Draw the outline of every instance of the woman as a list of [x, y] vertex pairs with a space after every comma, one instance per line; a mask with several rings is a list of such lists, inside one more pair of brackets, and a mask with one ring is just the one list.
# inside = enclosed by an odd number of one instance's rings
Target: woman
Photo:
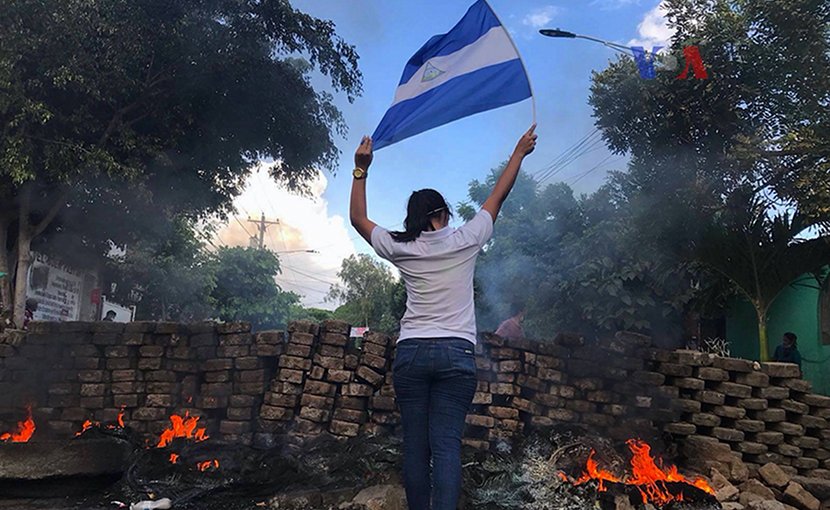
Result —
[[777, 346], [774, 352], [773, 360], [777, 362], [795, 363], [801, 368], [802, 361], [800, 353], [797, 346], [797, 335], [791, 332], [786, 332], [783, 336], [781, 345]]
[[489, 197], [475, 217], [457, 230], [447, 227], [452, 210], [436, 190], [425, 189], [411, 193], [403, 232], [389, 232], [367, 218], [365, 189], [368, 170], [373, 158], [371, 138], [364, 137], [356, 152], [350, 206], [351, 223], [379, 256], [392, 262], [401, 272], [407, 292], [406, 312], [402, 320], [393, 368], [395, 392], [401, 414], [404, 437], [404, 483], [409, 510], [452, 510], [456, 508], [461, 486], [461, 442], [465, 419], [476, 389], [476, 367], [474, 355], [476, 332], [473, 296], [473, 280], [476, 257], [492, 234], [493, 224], [503, 203], [513, 186], [524, 157], [535, 149], [535, 123], [521, 138]]

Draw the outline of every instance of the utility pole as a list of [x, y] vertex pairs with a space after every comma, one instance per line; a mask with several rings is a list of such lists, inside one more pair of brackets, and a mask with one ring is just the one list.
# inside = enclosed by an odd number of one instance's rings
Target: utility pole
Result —
[[263, 212], [260, 220], [256, 220], [248, 219], [248, 222], [255, 223], [259, 232], [259, 236], [258, 238], [251, 236], [251, 246], [256, 247], [260, 249], [264, 249], [264, 236], [268, 226], [271, 225], [276, 225], [280, 224], [279, 220], [272, 221], [266, 220]]

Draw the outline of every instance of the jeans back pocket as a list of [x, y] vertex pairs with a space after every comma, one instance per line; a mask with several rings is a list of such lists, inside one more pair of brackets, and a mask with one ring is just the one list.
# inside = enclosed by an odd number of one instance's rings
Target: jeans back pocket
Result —
[[419, 345], [413, 342], [402, 342], [397, 345], [395, 351], [395, 356], [392, 367], [393, 373], [399, 373], [405, 371], [411, 367], [418, 353]]
[[463, 346], [455, 343], [448, 345], [449, 356], [453, 368], [463, 373], [468, 374], [475, 375], [477, 370], [475, 356], [474, 347], [470, 342], [470, 346]]

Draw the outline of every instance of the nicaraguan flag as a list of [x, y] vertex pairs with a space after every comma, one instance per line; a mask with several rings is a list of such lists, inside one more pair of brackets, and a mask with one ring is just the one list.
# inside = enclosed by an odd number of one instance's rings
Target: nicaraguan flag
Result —
[[485, 0], [478, 0], [452, 30], [445, 34], [432, 37], [407, 63], [391, 106], [384, 116], [372, 137], [375, 150], [457, 119], [524, 100], [531, 96], [530, 83], [519, 55], [507, 32]]

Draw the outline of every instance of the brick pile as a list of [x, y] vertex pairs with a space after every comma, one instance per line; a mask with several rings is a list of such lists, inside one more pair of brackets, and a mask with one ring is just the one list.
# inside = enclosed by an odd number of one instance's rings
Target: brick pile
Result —
[[[350, 325], [340, 321], [297, 322], [282, 331], [251, 332], [249, 324], [97, 323], [33, 323], [28, 334], [6, 330], [0, 337], [0, 431], [11, 429], [21, 418], [25, 404], [32, 404], [39, 436], [71, 437], [86, 419], [113, 424], [122, 408], [127, 425], [152, 440], [168, 425], [170, 414], [198, 416], [211, 437], [244, 444], [269, 445], [286, 432], [305, 438], [326, 432], [341, 437], [397, 432], [400, 420], [395, 403], [391, 365], [394, 358], [394, 338], [370, 332], [358, 344], [349, 339]], [[726, 449], [754, 470], [771, 462], [792, 475], [830, 478], [830, 397], [813, 394], [795, 365], [722, 358], [689, 351], [667, 351], [654, 348], [649, 338], [629, 332], [601, 341], [589, 341], [577, 335], [560, 335], [550, 342], [516, 341], [483, 334], [475, 350], [479, 382], [467, 423], [465, 444], [484, 449], [533, 427], [561, 423], [578, 424], [611, 438], [650, 437], [664, 431], [689, 444], [706, 444], [708, 450]]]
[[656, 433], [652, 426], [652, 418], [673, 418], [675, 413], [667, 412], [672, 397], [676, 396], [673, 388], [663, 388], [664, 375], [644, 369], [646, 361], [668, 355], [650, 347], [649, 337], [621, 332], [612, 339], [601, 342], [588, 342], [579, 335], [560, 335], [551, 342], [534, 342], [526, 340], [506, 340], [493, 335], [483, 335], [478, 347], [479, 384], [474, 399], [472, 412], [467, 418], [467, 444], [480, 448], [488, 448], [492, 442], [518, 434], [528, 426], [548, 426], [558, 423], [581, 424], [618, 439], [626, 439], [636, 435], [648, 437]]
[[680, 415], [677, 420], [661, 423], [663, 429], [679, 437], [706, 436], [726, 445], [753, 470], [771, 462], [792, 475], [798, 474], [830, 478], [830, 397], [810, 393], [810, 383], [800, 378], [800, 370], [796, 365], [784, 363], [759, 363], [741, 359], [719, 357], [692, 351], [671, 352], [667, 361], [655, 363], [654, 371], [665, 375], [664, 388], [676, 388], [678, 396], [672, 403]]

